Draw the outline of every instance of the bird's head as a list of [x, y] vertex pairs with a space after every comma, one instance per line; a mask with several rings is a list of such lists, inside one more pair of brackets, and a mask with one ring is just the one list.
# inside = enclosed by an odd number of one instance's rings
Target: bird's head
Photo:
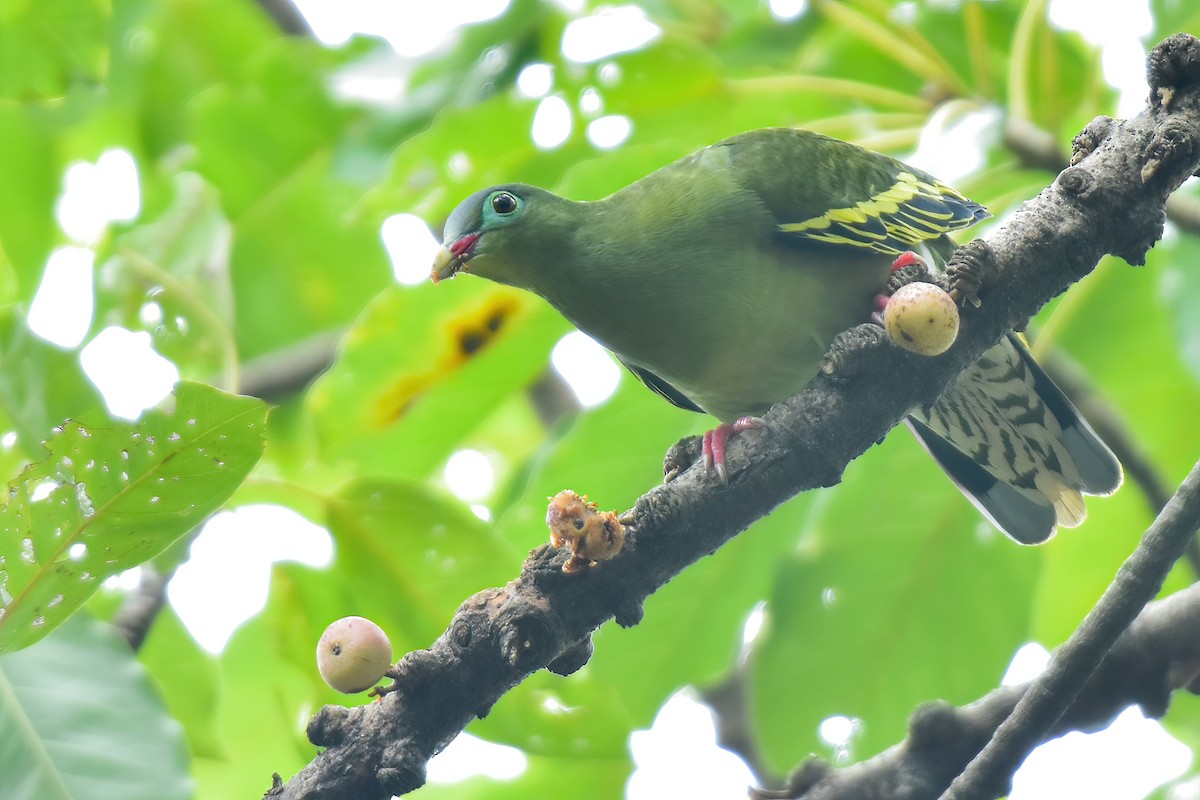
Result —
[[445, 226], [443, 243], [435, 257], [431, 277], [434, 283], [453, 276], [462, 271], [467, 271], [504, 283], [519, 283], [518, 274], [522, 266], [515, 262], [524, 253], [527, 257], [530, 251], [521, 245], [536, 226], [529, 219], [551, 194], [535, 187], [519, 184], [508, 184], [478, 191], [461, 202], [448, 218]]

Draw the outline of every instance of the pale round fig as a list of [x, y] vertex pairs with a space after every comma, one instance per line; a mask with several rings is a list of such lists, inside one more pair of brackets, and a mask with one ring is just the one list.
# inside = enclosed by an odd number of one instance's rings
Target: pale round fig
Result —
[[920, 355], [933, 356], [946, 352], [955, 341], [959, 330], [959, 314], [956, 304], [949, 294], [936, 285], [922, 282], [914, 282], [901, 287], [889, 298], [884, 311], [884, 324], [889, 337], [902, 348]]
[[392, 649], [390, 641], [382, 629], [369, 619], [357, 616], [348, 616], [335, 621], [326, 628], [319, 640], [316, 653], [319, 673], [328, 685], [337, 691], [349, 694], [360, 692], [375, 686], [392, 664]]

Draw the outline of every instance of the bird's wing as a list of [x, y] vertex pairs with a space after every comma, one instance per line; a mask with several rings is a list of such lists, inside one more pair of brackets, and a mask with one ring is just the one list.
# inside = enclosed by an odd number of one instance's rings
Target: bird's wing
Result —
[[817, 216], [796, 222], [779, 224], [779, 231], [824, 243], [864, 247], [883, 254], [896, 255], [953, 231], [968, 227], [987, 214], [980, 206], [943, 183], [926, 181], [906, 170], [896, 173], [895, 182], [887, 188], [851, 205], [832, 208]]
[[669, 383], [655, 374], [618, 356], [618, 360], [625, 366], [648, 388], [661, 397], [678, 407], [686, 410], [704, 413], [703, 409], [698, 406], [685, 395]]
[[866, 249], [893, 256], [969, 226], [989, 216], [985, 208], [929, 174], [884, 155], [845, 142], [808, 131], [789, 129], [766, 129], [730, 138], [716, 145], [728, 148], [729, 163], [742, 186], [755, 194], [777, 220], [777, 230], [787, 238]]

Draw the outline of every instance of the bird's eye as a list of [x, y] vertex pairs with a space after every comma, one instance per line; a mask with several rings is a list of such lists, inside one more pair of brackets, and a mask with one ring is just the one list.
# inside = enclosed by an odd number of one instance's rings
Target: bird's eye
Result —
[[573, 520], [574, 527], [578, 530], [582, 530], [584, 526], [583, 519], [577, 518]]
[[491, 197], [491, 206], [496, 213], [502, 215], [508, 215], [516, 211], [518, 206], [517, 199], [511, 194], [507, 192], [498, 192]]

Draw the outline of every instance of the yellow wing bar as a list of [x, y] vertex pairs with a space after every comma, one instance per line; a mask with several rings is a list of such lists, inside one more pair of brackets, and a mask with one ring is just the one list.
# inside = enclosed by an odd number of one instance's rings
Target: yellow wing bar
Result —
[[852, 206], [832, 209], [819, 216], [801, 222], [778, 225], [781, 232], [796, 234], [817, 241], [868, 248], [881, 253], [894, 255], [954, 230], [962, 229], [987, 216], [986, 210], [941, 181], [928, 182], [906, 171], [898, 174], [896, 182], [890, 188]]

